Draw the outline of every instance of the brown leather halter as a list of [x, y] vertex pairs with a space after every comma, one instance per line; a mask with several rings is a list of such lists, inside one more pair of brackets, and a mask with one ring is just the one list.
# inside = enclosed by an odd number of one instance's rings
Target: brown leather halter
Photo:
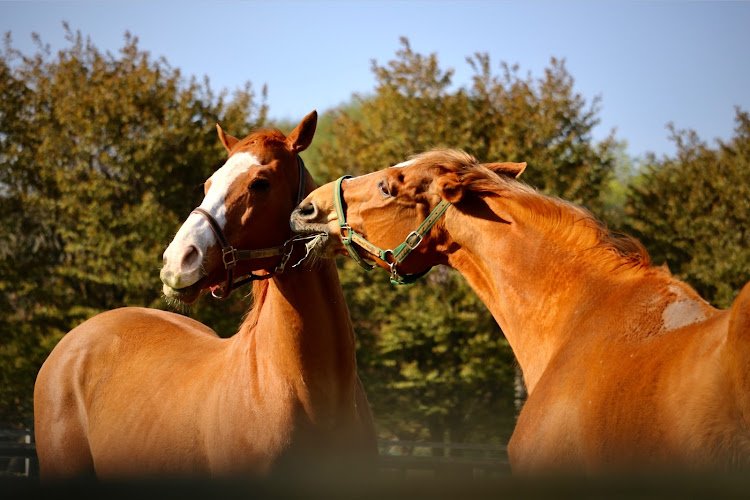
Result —
[[[217, 286], [211, 289], [212, 296], [218, 299], [227, 299], [233, 290], [248, 283], [258, 280], [263, 280], [271, 278], [283, 272], [292, 252], [296, 238], [291, 237], [282, 246], [250, 250], [238, 250], [229, 243], [219, 224], [208, 211], [199, 207], [190, 212], [200, 215], [206, 219], [221, 246], [222, 259], [227, 275], [225, 287]], [[261, 275], [251, 273], [236, 281], [234, 279], [234, 270], [239, 261], [268, 258], [275, 256], [281, 256], [281, 260], [272, 272]], [[297, 199], [297, 205], [301, 202], [304, 196], [305, 180], [305, 166], [301, 157], [297, 156], [299, 171], [299, 183]]]

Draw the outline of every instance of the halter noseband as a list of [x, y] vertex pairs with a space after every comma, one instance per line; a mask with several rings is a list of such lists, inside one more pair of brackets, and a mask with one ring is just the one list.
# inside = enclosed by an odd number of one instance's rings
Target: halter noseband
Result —
[[[218, 299], [227, 299], [234, 289], [253, 281], [269, 279], [283, 272], [286, 264], [291, 255], [295, 241], [294, 237], [290, 238], [282, 246], [251, 250], [238, 250], [229, 243], [219, 224], [209, 212], [199, 207], [190, 212], [202, 216], [208, 223], [221, 246], [223, 264], [227, 274], [226, 285], [211, 290], [212, 296]], [[251, 273], [236, 281], [234, 279], [234, 270], [239, 261], [268, 258], [275, 256], [282, 256], [281, 261], [272, 272], [264, 275], [259, 275]], [[297, 206], [302, 200], [304, 195], [305, 181], [305, 166], [301, 156], [296, 156], [299, 169], [299, 183], [297, 199]]]
[[392, 250], [390, 249], [384, 250], [370, 242], [351, 228], [346, 220], [346, 214], [343, 208], [343, 198], [342, 181], [353, 176], [345, 175], [335, 181], [334, 188], [334, 205], [338, 219], [342, 241], [349, 255], [361, 267], [368, 272], [377, 266], [375, 266], [366, 262], [353, 247], [353, 243], [355, 243], [370, 254], [378, 257], [390, 266], [390, 279], [391, 283], [400, 285], [413, 283], [428, 272], [431, 268], [419, 273], [403, 275], [398, 272], [397, 266], [404, 261], [409, 254], [417, 247], [436, 222], [445, 212], [452, 203], [443, 200], [438, 204], [416, 230], [412, 231], [399, 246]]

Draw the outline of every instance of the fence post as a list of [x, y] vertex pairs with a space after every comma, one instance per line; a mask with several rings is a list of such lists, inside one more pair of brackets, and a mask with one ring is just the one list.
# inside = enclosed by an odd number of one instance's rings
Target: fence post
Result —
[[[26, 457], [25, 460], [25, 476], [30, 478], [31, 459], [30, 457]], [[31, 433], [29, 429], [26, 429], [26, 433], [24, 439], [25, 444], [31, 444]]]

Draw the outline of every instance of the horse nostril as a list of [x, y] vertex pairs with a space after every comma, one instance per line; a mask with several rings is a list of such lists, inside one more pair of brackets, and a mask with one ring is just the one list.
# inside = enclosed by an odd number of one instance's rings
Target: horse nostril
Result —
[[301, 218], [308, 219], [313, 219], [317, 214], [317, 208], [312, 202], [308, 202], [298, 208], [298, 212]]
[[191, 269], [195, 267], [200, 264], [201, 255], [198, 249], [195, 246], [191, 245], [184, 254], [181, 260], [180, 267], [182, 269]]

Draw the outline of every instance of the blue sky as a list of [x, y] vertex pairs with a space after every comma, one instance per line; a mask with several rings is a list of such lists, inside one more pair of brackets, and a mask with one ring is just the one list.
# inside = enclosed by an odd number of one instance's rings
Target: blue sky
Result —
[[750, 112], [750, 1], [721, 2], [507, 1], [211, 1], [35, 1], [13, 2], [0, 0], [0, 32], [11, 31], [15, 47], [27, 52], [32, 51], [31, 32], [36, 32], [55, 49], [65, 46], [62, 20], [89, 37], [99, 49], [116, 52], [123, 44], [126, 29], [139, 38], [141, 48], [166, 59], [186, 75], [208, 76], [214, 89], [236, 89], [249, 80], [256, 89], [267, 83], [271, 118], [298, 119], [314, 108], [323, 111], [350, 99], [353, 92], [368, 93], [374, 88], [371, 59], [383, 64], [394, 57], [402, 35], [409, 38], [413, 50], [424, 54], [437, 53], [442, 69], [453, 68], [455, 86], [469, 85], [472, 72], [464, 58], [478, 52], [489, 53], [497, 72], [501, 61], [520, 65], [522, 72], [540, 76], [552, 57], [564, 58], [577, 90], [588, 100], [601, 95], [601, 124], [595, 132], [600, 139], [615, 127], [617, 139], [628, 141], [630, 155], [641, 156], [647, 152], [674, 154], [665, 125], [671, 121], [679, 129], [694, 128], [705, 141], [732, 137], [736, 105]]

